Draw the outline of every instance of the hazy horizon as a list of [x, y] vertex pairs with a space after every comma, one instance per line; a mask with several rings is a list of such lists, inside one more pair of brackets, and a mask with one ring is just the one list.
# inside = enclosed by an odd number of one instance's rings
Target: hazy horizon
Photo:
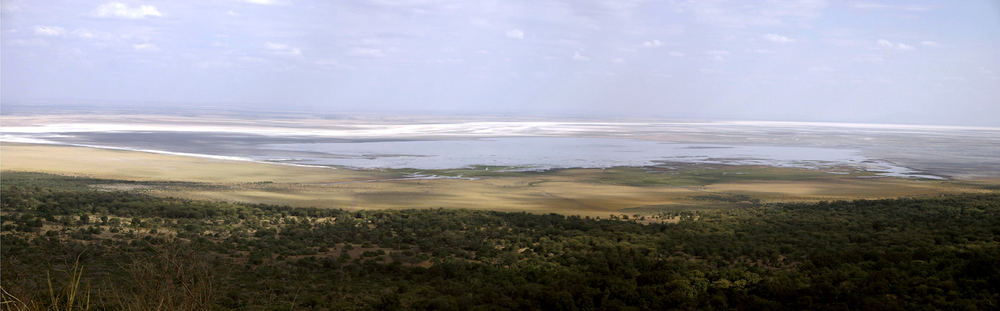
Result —
[[6, 116], [8, 121], [23, 117], [32, 118], [38, 117], [77, 116], [82, 118], [72, 120], [73, 123], [86, 122], [86, 116], [100, 116], [99, 121], [111, 116], [167, 116], [204, 118], [205, 123], [228, 119], [245, 121], [277, 119], [299, 119], [304, 120], [319, 119], [382, 122], [396, 121], [405, 123], [414, 122], [422, 123], [487, 122], [501, 121], [514, 123], [539, 121], [597, 123], [603, 122], [677, 124], [706, 124], [710, 123], [729, 124], [788, 125], [848, 127], [855, 126], [882, 128], [936, 128], [1000, 130], [1000, 124], [982, 123], [886, 122], [850, 120], [799, 119], [789, 120], [771, 119], [687, 117], [622, 115], [587, 115], [556, 112], [515, 114], [498, 112], [426, 111], [317, 111], [289, 109], [279, 110], [257, 109], [238, 106], [170, 103], [171, 106], [152, 109], [144, 103], [86, 104], [56, 104], [37, 101], [28, 103], [3, 104], [0, 108], [0, 115]]
[[625, 119], [790, 121], [985, 126], [1000, 126], [1000, 32], [1000, 6], [991, 1], [836, 1], [806, 0], [757, 3], [715, 1], [518, 1], [378, 0], [344, 3], [284, 0], [208, 1], [204, 2], [139, 1], [58, 1], [54, 2], [4, 1], [2, 9], [2, 114], [60, 107], [79, 110], [170, 112], [223, 111], [278, 113], [404, 115], [408, 114]]

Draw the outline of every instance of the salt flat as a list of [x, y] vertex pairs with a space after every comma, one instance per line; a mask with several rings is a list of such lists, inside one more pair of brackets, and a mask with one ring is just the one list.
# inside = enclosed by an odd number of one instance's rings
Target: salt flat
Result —
[[465, 208], [600, 216], [618, 212], [649, 213], [674, 208], [706, 208], [740, 206], [750, 199], [771, 202], [885, 198], [988, 191], [1000, 181], [1000, 130], [994, 128], [807, 123], [741, 122], [681, 122], [564, 120], [560, 121], [476, 119], [361, 119], [189, 117], [143, 115], [59, 116], [2, 116], [2, 169], [149, 182], [187, 182], [151, 184], [137, 189], [158, 196], [352, 209]]
[[455, 168], [477, 165], [515, 166], [527, 169], [567, 168], [595, 168], [621, 166], [644, 166], [664, 162], [770, 165], [823, 169], [848, 166], [887, 176], [934, 178], [988, 178], [1000, 176], [1000, 128], [939, 126], [789, 122], [669, 122], [642, 120], [623, 121], [566, 120], [558, 121], [442, 118], [380, 119], [358, 119], [191, 117], [140, 115], [114, 116], [42, 115], [4, 117], [0, 140], [11, 142], [42, 143], [140, 151], [224, 159], [355, 168], [401, 168], [432, 169]]

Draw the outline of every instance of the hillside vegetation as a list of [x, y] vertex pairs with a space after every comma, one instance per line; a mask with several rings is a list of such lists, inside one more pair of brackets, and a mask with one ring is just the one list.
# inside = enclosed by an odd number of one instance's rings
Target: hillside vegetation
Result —
[[672, 210], [656, 216], [672, 222], [650, 221], [654, 216], [611, 215], [599, 218], [451, 209], [392, 210], [354, 210], [299, 208], [161, 198], [130, 191], [129, 182], [28, 173], [4, 172], [2, 187], [2, 280], [4, 309], [45, 309], [57, 305], [101, 309], [164, 310], [412, 309], [441, 310], [543, 309], [556, 310], [709, 310], [713, 309], [916, 310], [944, 309], [991, 310], [1000, 306], [1000, 194], [950, 195], [930, 198], [769, 204], [723, 209]]

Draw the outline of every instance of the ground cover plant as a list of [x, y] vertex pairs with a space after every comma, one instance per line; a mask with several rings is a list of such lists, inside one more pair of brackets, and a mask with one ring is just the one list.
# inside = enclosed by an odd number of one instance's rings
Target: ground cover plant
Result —
[[704, 197], [703, 201], [738, 201], [737, 208], [673, 210], [648, 215], [612, 214], [603, 218], [455, 209], [383, 210], [316, 209], [165, 198], [100, 186], [144, 183], [4, 171], [2, 187], [2, 281], [4, 310], [66, 308], [153, 310], [421, 309], [434, 310], [550, 309], [575, 310], [813, 309], [818, 310], [874, 309], [885, 310], [940, 309], [991, 310], [1000, 306], [1000, 194], [948, 195], [910, 199], [764, 204], [738, 195]]

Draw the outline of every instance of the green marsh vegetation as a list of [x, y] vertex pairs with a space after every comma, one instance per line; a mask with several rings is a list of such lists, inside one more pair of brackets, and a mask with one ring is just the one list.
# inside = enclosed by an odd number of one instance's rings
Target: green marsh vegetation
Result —
[[[991, 310], [1000, 306], [1000, 194], [971, 194], [909, 199], [763, 204], [739, 195], [705, 196], [704, 202], [740, 203], [732, 208], [678, 210], [644, 216], [586, 217], [448, 209], [366, 211], [304, 208], [160, 198], [133, 191], [115, 191], [91, 186], [97, 184], [126, 184], [130, 182], [4, 171], [2, 187], [2, 281], [4, 309], [64, 309], [70, 287], [77, 303], [85, 296], [89, 310], [152, 310], [423, 309], [432, 310], [489, 309], [640, 310], [748, 309], [889, 310], [932, 309]], [[676, 223], [643, 222], [641, 217], [679, 217]]]
[[[426, 170], [400, 169], [388, 171], [398, 173], [400, 177], [416, 175], [426, 175], [473, 178], [508, 177], [584, 176], [583, 181], [602, 184], [633, 186], [701, 186], [715, 183], [772, 180], [794, 181], [831, 179], [838, 176], [819, 170], [809, 170], [797, 168], [782, 168], [758, 166], [707, 164], [672, 163], [657, 166], [635, 167], [613, 167], [604, 169], [586, 168], [564, 168], [541, 170], [534, 170], [529, 168], [506, 166], [477, 166], [460, 169]], [[852, 176], [875, 176], [874, 173], [863, 171], [852, 171], [843, 173]]]
[[[678, 164], [678, 166], [620, 167], [605, 170], [591, 182], [631, 186], [702, 186], [717, 183], [776, 180], [787, 181], [824, 180], [832, 179], [836, 176], [819, 170], [809, 170], [790, 168], [778, 168], [772, 167], [689, 164]], [[852, 177], [863, 172], [854, 172]]]

